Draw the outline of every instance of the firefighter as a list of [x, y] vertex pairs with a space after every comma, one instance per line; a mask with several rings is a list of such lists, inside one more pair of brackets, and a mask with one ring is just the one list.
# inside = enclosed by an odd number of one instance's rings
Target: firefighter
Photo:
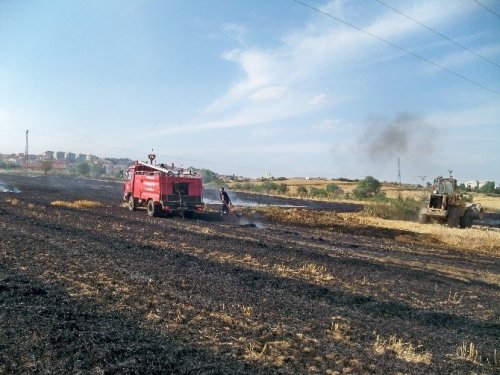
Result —
[[227, 193], [224, 189], [224, 187], [221, 187], [220, 190], [220, 199], [222, 203], [222, 214], [226, 214], [230, 212], [229, 207], [229, 205], [232, 205], [232, 203]]

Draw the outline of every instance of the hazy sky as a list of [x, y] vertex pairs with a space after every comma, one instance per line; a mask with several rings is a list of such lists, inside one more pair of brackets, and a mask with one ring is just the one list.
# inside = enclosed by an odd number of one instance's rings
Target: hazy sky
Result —
[[160, 161], [207, 168], [220, 173], [234, 173], [253, 177], [270, 173], [276, 176], [313, 176], [362, 178], [368, 174], [382, 180], [397, 181], [397, 160], [399, 156], [403, 182], [420, 183], [419, 176], [428, 176], [428, 181], [452, 168], [457, 179], [493, 179], [500, 184], [500, 2], [496, 0], [475, 0], [418, 1], [372, 0], [332, 1], [302, 0], [317, 10], [291, 0], [45, 0], [0, 0], [0, 153], [24, 153], [25, 131], [30, 130], [30, 153], [59, 150], [144, 160], [153, 147]]

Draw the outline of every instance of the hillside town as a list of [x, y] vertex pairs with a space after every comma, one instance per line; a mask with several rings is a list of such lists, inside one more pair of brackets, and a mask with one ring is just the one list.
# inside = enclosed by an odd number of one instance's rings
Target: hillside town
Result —
[[0, 168], [9, 169], [17, 169], [21, 168], [40, 171], [46, 173], [51, 172], [65, 174], [75, 173], [85, 175], [90, 175], [97, 177], [102, 175], [120, 177], [132, 162], [132, 160], [125, 158], [101, 158], [95, 155], [60, 151], [47, 151], [41, 154], [27, 154], [23, 153], [11, 154], [0, 154]]
[[[15, 153], [11, 154], [4, 154], [0, 153], [0, 169], [22, 169], [48, 173], [72, 174], [85, 175], [96, 177], [104, 176], [121, 178], [124, 172], [133, 161], [128, 158], [121, 158], [99, 157], [95, 155], [60, 151], [45, 151], [44, 153], [38, 154]], [[490, 187], [494, 190], [500, 188], [495, 181], [487, 180], [468, 180], [459, 184], [464, 190], [475, 191], [480, 191]], [[227, 182], [232, 181], [279, 180], [285, 177], [276, 178], [268, 174], [259, 178], [250, 178], [242, 176], [230, 175], [222, 175], [216, 174], [218, 180]], [[297, 176], [292, 178], [295, 180], [328, 180], [324, 177], [309, 177]]]

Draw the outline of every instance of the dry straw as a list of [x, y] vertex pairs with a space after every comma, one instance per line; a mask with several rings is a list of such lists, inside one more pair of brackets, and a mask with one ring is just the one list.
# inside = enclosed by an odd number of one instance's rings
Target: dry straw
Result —
[[51, 205], [56, 206], [60, 206], [75, 209], [88, 209], [92, 208], [101, 207], [103, 206], [100, 202], [87, 200], [77, 200], [72, 202], [66, 201], [55, 201], [51, 202]]

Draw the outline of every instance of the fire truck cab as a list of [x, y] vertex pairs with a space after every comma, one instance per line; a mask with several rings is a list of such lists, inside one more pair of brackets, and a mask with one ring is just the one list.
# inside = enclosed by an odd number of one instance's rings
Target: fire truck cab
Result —
[[168, 216], [178, 213], [185, 217], [189, 217], [196, 211], [204, 211], [204, 205], [202, 199], [202, 180], [201, 176], [189, 170], [168, 166], [153, 164], [155, 157], [152, 153], [150, 156], [150, 163], [142, 162], [138, 161], [131, 165], [126, 173], [127, 180], [124, 184], [123, 198], [128, 204], [129, 210], [133, 211], [140, 207], [146, 207], [148, 215], [154, 217], [164, 214]]

